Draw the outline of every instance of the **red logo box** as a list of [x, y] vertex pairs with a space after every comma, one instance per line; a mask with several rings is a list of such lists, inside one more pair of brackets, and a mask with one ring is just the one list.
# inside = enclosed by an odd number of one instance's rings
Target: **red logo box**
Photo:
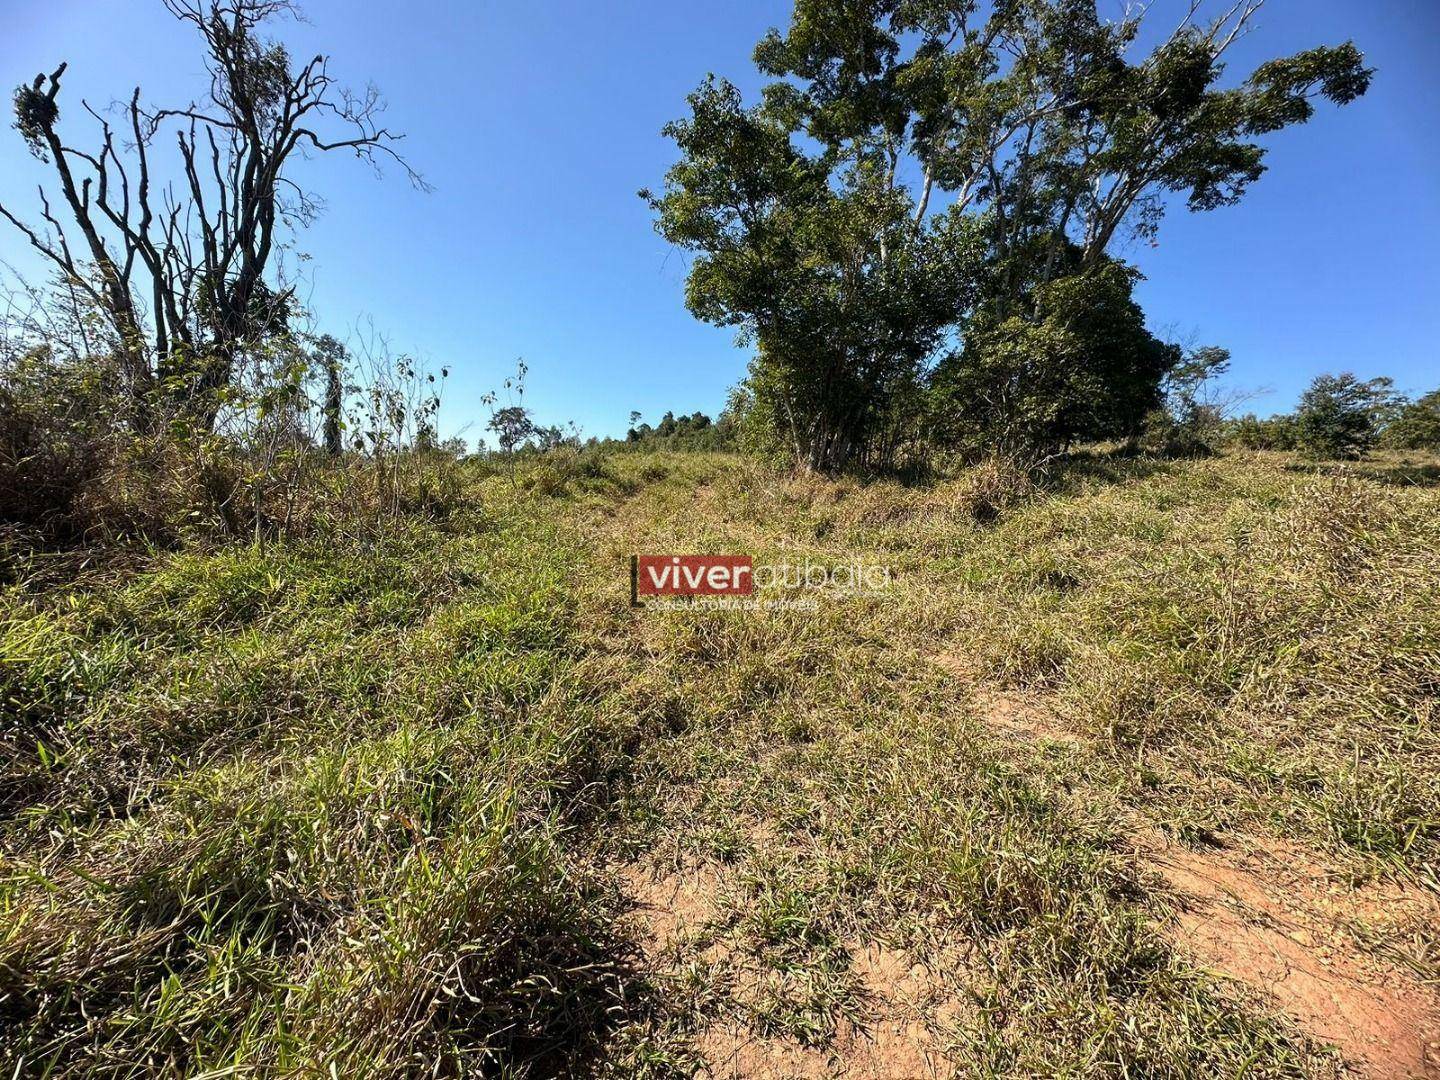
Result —
[[748, 596], [753, 592], [752, 556], [694, 555], [643, 555], [632, 557], [632, 592], [634, 596], [704, 596], [725, 595]]

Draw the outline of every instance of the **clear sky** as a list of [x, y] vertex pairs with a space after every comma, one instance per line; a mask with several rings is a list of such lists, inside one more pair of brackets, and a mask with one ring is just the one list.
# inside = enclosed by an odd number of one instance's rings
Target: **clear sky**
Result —
[[[675, 154], [658, 129], [684, 110], [684, 95], [712, 70], [751, 92], [759, 85], [749, 54], [766, 29], [788, 20], [786, 0], [411, 0], [306, 0], [307, 23], [282, 29], [297, 54], [329, 53], [335, 74], [355, 86], [374, 80], [389, 100], [392, 125], [408, 133], [404, 150], [435, 190], [415, 192], [394, 168], [381, 181], [350, 159], [307, 163], [304, 179], [326, 196], [327, 212], [302, 238], [310, 300], [324, 328], [342, 337], [368, 317], [400, 348], [453, 369], [442, 424], [449, 433], [479, 418], [478, 398], [524, 357], [531, 367], [529, 400], [543, 423], [575, 420], [587, 434], [619, 434], [635, 408], [653, 422], [664, 410], [718, 412], [747, 360], [728, 331], [697, 323], [682, 305], [686, 257], [657, 237], [637, 189], [658, 185]], [[1139, 295], [1152, 325], [1232, 349], [1236, 384], [1273, 390], [1255, 403], [1261, 413], [1288, 408], [1312, 376], [1325, 370], [1392, 375], [1403, 390], [1440, 385], [1440, 0], [1269, 0], [1257, 30], [1235, 50], [1232, 72], [1274, 55], [1353, 38], [1379, 72], [1369, 95], [1346, 109], [1322, 108], [1311, 124], [1271, 137], [1270, 171], [1239, 206], [1202, 215], [1171, 212], [1156, 246], [1119, 252], [1147, 273]], [[147, 100], [187, 99], [202, 88], [202, 68], [192, 42], [156, 0], [7, 0], [0, 46], [0, 82], [8, 88], [67, 59], [63, 122], [72, 134], [81, 122], [79, 97], [101, 106], [141, 84]], [[12, 130], [0, 131], [0, 199], [29, 212], [42, 171]], [[35, 266], [21, 238], [0, 221], [0, 258], [28, 272]], [[1167, 23], [1176, 0], [1157, 0], [1154, 11]]]

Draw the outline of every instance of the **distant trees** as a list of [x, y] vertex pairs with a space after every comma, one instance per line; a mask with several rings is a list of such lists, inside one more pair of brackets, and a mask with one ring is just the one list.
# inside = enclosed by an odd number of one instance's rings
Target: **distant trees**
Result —
[[1353, 43], [1263, 63], [1236, 87], [1218, 88], [1227, 51], [1252, 22], [1261, 0], [1240, 0], [1209, 23], [1200, 21], [1200, 3], [1146, 55], [1131, 58], [1143, 15], [1102, 21], [1094, 3], [1042, 0], [982, 6], [975, 0], [796, 0], [788, 32], [771, 31], [755, 50], [757, 66], [774, 80], [748, 108], [733, 85], [711, 78], [689, 97], [690, 116], [666, 126], [681, 153], [660, 194], [645, 192], [665, 238], [697, 253], [687, 283], [687, 305], [699, 319], [734, 327], [757, 349], [745, 390], [750, 424], [764, 426], [797, 464], [816, 469], [887, 465], [907, 444], [941, 435], [954, 445], [1034, 453], [1082, 437], [1133, 432], [1158, 400], [1161, 382], [1179, 355], [1149, 336], [1131, 294], [1135, 274], [1109, 254], [1117, 235], [1155, 236], [1167, 193], [1182, 194], [1193, 211], [1233, 204], [1263, 172], [1264, 151], [1253, 139], [1311, 117], [1316, 97], [1343, 105], [1364, 93], [1371, 77]]
[[1279, 415], [1267, 418], [1259, 418], [1252, 413], [1239, 418], [1228, 428], [1229, 441], [1243, 449], [1277, 451], [1294, 451], [1297, 445], [1296, 421], [1289, 415]]
[[1352, 458], [1361, 456], [1375, 444], [1385, 421], [1396, 403], [1392, 380], [1384, 377], [1363, 381], [1348, 372], [1337, 375], [1322, 374], [1316, 378], [1302, 396], [1294, 415], [1297, 448], [1316, 458]]
[[[297, 62], [283, 46], [261, 36], [267, 21], [296, 12], [289, 0], [164, 0], [169, 11], [199, 35], [209, 86], [200, 100], [164, 107], [143, 104], [138, 86], [114, 120], [82, 103], [99, 129], [88, 148], [62, 133], [62, 64], [15, 91], [16, 127], [34, 155], [50, 167], [52, 185], [42, 190], [38, 224], [26, 221], [9, 207], [0, 206], [2, 215], [55, 267], [80, 319], [91, 321], [103, 340], [95, 346], [116, 369], [134, 426], [149, 430], [162, 409], [185, 416], [209, 431], [243, 356], [287, 340], [295, 302], [273, 271], [287, 231], [310, 222], [320, 205], [292, 176], [291, 163], [308, 152], [347, 151], [372, 164], [389, 157], [420, 183], [394, 149], [399, 136], [378, 123], [383, 104], [373, 88], [358, 96], [336, 86], [323, 55]], [[156, 158], [163, 139], [178, 149], [174, 168]]]
[[1351, 373], [1318, 375], [1302, 395], [1294, 412], [1261, 419], [1249, 414], [1226, 426], [1229, 441], [1244, 448], [1263, 450], [1296, 450], [1315, 459], [1355, 459], [1377, 446], [1408, 450], [1440, 450], [1440, 390], [1432, 390], [1412, 402], [1394, 390], [1393, 380], [1385, 376], [1362, 381]]
[[651, 444], [662, 443], [676, 448], [693, 449], [716, 449], [726, 440], [726, 432], [715, 425], [709, 416], [700, 411], [678, 417], [671, 411], [667, 411], [656, 426], [641, 422], [641, 413], [631, 412], [631, 425], [626, 434], [626, 442], [632, 444]]
[[1219, 389], [1217, 380], [1229, 371], [1231, 356], [1229, 350], [1215, 346], [1203, 346], [1179, 351], [1179, 360], [1170, 367], [1162, 383], [1163, 405], [1147, 416], [1143, 441], [1147, 449], [1169, 456], [1201, 456], [1213, 453], [1222, 439], [1226, 422], [1232, 410], [1249, 395], [1241, 391]]
[[1421, 449], [1440, 450], [1440, 388], [1425, 394], [1415, 401], [1401, 404], [1396, 410], [1393, 418], [1382, 433], [1381, 441], [1385, 446], [1397, 449]]
[[531, 417], [528, 409], [518, 405], [511, 405], [497, 409], [492, 416], [486, 428], [496, 435], [500, 449], [507, 454], [512, 453], [525, 442], [535, 436], [538, 430]]

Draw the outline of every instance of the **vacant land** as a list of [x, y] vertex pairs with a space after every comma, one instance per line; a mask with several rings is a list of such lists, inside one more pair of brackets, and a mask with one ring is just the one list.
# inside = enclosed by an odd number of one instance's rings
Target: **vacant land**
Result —
[[[23, 562], [0, 598], [3, 709], [0, 1048], [6, 1075], [516, 1075], [909, 1076], [936, 1075], [1433, 1076], [1440, 1064], [1440, 467], [1396, 460], [1318, 472], [1276, 455], [1175, 463], [1082, 456], [1037, 484], [988, 466], [923, 486], [787, 478], [737, 456], [620, 454], [523, 466], [517, 480], [474, 470], [450, 505], [378, 530], [333, 527], [279, 546], [149, 552], [90, 564], [38, 556]], [[888, 588], [773, 612], [631, 609], [629, 554], [733, 551], [769, 563], [885, 566]]]

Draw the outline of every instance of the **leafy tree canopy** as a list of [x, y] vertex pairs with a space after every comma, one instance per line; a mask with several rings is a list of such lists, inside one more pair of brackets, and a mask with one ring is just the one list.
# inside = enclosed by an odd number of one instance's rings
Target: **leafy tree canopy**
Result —
[[[977, 433], [1011, 425], [1004, 380], [1024, 381], [1024, 441], [1039, 446], [1102, 426], [1128, 426], [1165, 374], [1162, 352], [1136, 334], [1125, 271], [1107, 253], [1121, 231], [1153, 237], [1170, 193], [1181, 195], [1193, 211], [1235, 203], [1264, 170], [1260, 136], [1311, 118], [1316, 98], [1344, 104], [1365, 93], [1371, 75], [1354, 44], [1318, 48], [1267, 63], [1226, 86], [1224, 56], [1261, 7], [1259, 0], [1242, 0], [1206, 23], [1199, 4], [1147, 54], [1134, 55], [1143, 15], [1105, 21], [1092, 0], [1020, 0], [983, 6], [973, 0], [797, 0], [788, 30], [771, 30], [755, 51], [757, 67], [774, 79], [748, 108], [733, 84], [711, 77], [689, 99], [691, 115], [666, 127], [681, 152], [660, 195], [645, 192], [665, 238], [697, 253], [687, 284], [687, 304], [699, 319], [737, 327], [758, 349], [749, 392], [798, 461], [822, 469], [891, 455], [916, 415], [898, 405], [927, 400], [916, 392], [939, 354], [950, 354], [944, 422]], [[1101, 404], [1049, 399], [1045, 385], [1058, 379], [1064, 389], [1112, 398]], [[1116, 359], [1105, 345], [1124, 326], [1125, 347]]]
[[1337, 375], [1322, 374], [1316, 378], [1302, 396], [1295, 413], [1296, 436], [1299, 449], [1317, 458], [1352, 458], [1361, 456], [1374, 445], [1382, 428], [1397, 404], [1391, 379], [1383, 377], [1362, 381], [1348, 372]]
[[1440, 388], [1429, 392], [1415, 401], [1404, 404], [1398, 409], [1394, 418], [1383, 432], [1381, 441], [1386, 445], [1398, 449], [1440, 449]]

